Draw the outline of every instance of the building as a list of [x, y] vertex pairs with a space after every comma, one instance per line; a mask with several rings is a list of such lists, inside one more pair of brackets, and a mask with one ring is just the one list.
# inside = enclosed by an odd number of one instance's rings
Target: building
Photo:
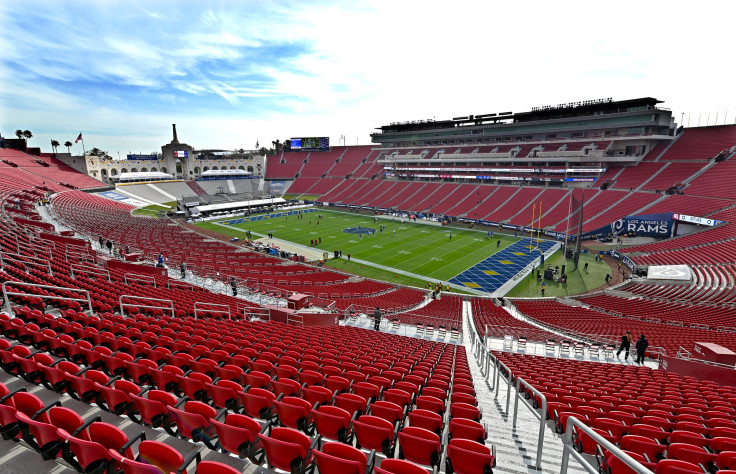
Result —
[[89, 156], [83, 157], [66, 154], [57, 154], [57, 158], [73, 168], [105, 183], [116, 183], [122, 173], [156, 172], [170, 175], [172, 179], [196, 180], [202, 177], [203, 172], [213, 170], [238, 170], [248, 172], [255, 176], [262, 176], [265, 171], [265, 157], [254, 150], [212, 151], [198, 151], [190, 145], [179, 142], [175, 124], [172, 124], [173, 136], [171, 143], [161, 146], [161, 154], [139, 155], [127, 155], [128, 160], [115, 160], [108, 157]]

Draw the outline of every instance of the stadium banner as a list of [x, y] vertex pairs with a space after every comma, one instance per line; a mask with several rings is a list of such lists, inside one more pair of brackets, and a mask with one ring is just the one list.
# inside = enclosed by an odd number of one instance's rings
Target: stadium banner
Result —
[[718, 220], [710, 219], [702, 217], [692, 216], [681, 214], [673, 213], [673, 219], [679, 221], [691, 223], [708, 226], [716, 226], [724, 222], [723, 220]]
[[127, 160], [144, 161], [151, 161], [158, 160], [158, 156], [155, 154], [149, 154], [145, 155], [141, 154], [128, 154], [127, 156]]
[[569, 236], [565, 233], [546, 230], [542, 230], [543, 234], [559, 240], [563, 240], [567, 237], [572, 240], [574, 240], [575, 236]]
[[631, 234], [635, 234], [638, 236], [643, 236], [659, 238], [668, 238], [672, 236], [674, 227], [673, 214], [669, 213], [654, 214], [633, 216], [629, 216], [619, 219], [611, 224], [590, 232], [583, 234], [583, 238], [593, 238]]

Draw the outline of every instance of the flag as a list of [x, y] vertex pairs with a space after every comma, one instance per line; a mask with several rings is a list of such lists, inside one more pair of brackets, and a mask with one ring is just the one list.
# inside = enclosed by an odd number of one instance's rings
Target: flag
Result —
[[81, 131], [80, 133], [76, 139], [75, 142], [75, 144], [82, 140], [83, 140]]

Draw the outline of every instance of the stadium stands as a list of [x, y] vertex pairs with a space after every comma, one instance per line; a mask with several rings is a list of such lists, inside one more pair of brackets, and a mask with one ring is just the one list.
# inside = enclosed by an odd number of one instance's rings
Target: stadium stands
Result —
[[660, 156], [658, 161], [705, 161], [714, 157], [723, 151], [731, 149], [736, 143], [736, 125], [725, 125], [723, 126], [715, 126], [691, 128], [684, 129], [673, 144], [669, 147], [665, 153]]

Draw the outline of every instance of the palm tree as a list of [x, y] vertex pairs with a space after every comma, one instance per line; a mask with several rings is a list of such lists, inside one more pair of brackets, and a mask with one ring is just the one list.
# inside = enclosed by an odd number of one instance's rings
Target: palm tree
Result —
[[29, 130], [24, 130], [23, 132], [23, 136], [27, 139], [25, 140], [30, 140], [33, 136], [32, 132]]
[[17, 129], [15, 132], [15, 134], [19, 140], [20, 139], [23, 137], [23, 131], [21, 129]]
[[69, 154], [70, 152], [70, 147], [72, 146], [72, 142], [70, 141], [66, 141], [64, 144], [65, 147], [67, 147]]
[[52, 150], [53, 148], [54, 152], [55, 154], [58, 150], [58, 146], [60, 146], [60, 144], [58, 140], [52, 139], [51, 142]]

